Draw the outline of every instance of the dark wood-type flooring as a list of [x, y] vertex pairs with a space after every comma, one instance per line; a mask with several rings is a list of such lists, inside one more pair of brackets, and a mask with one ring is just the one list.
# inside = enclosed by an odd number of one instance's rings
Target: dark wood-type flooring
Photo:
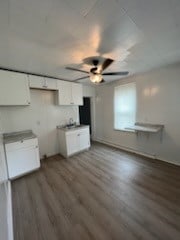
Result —
[[99, 144], [93, 144], [90, 150], [79, 154], [68, 159], [65, 159], [59, 155], [49, 158], [43, 162], [41, 170], [16, 180], [12, 184], [14, 224], [14, 230], [15, 240], [112, 240], [132, 240], [137, 239], [152, 240], [156, 239], [167, 240], [180, 240], [180, 167], [154, 160], [127, 153], [114, 148]]

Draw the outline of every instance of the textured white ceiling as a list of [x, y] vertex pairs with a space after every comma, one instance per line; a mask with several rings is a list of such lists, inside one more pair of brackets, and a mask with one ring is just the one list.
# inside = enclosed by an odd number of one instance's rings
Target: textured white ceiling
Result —
[[[76, 72], [65, 70], [65, 66], [71, 66], [83, 69], [89, 71], [90, 66], [83, 64], [83, 58], [94, 56], [110, 57], [116, 60], [106, 71], [115, 71], [128, 70], [131, 75], [146, 71], [160, 66], [180, 61], [180, 0], [0, 0], [0, 67], [41, 74], [72, 80], [84, 76], [84, 74]], [[105, 80], [109, 82], [120, 78], [106, 76]], [[88, 79], [81, 82], [88, 82]]]

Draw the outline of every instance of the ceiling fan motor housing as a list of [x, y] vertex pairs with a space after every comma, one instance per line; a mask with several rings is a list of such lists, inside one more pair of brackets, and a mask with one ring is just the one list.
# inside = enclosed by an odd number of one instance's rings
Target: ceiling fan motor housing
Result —
[[92, 61], [94, 66], [97, 66], [99, 62], [99, 60], [97, 59], [95, 59]]
[[98, 68], [96, 67], [92, 67], [94, 68], [91, 68], [90, 72], [94, 74], [96, 74], [96, 72]]

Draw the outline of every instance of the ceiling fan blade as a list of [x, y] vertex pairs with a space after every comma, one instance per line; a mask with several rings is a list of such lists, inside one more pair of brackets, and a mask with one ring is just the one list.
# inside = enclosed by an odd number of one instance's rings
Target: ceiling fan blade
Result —
[[105, 60], [102, 65], [102, 71], [103, 71], [110, 65], [111, 65], [114, 60], [113, 60], [109, 58]]
[[88, 76], [86, 76], [79, 78], [78, 78], [73, 81], [78, 81], [84, 79], [89, 78], [89, 74]]
[[59, 77], [57, 80], [68, 81], [72, 81], [69, 79]]
[[66, 67], [67, 70], [71, 70], [85, 73], [89, 73], [89, 72], [82, 70], [71, 67]]
[[124, 71], [120, 72], [109, 72], [101, 74], [103, 75], [123, 75], [121, 76], [126, 75], [127, 75], [130, 73], [127, 71]]

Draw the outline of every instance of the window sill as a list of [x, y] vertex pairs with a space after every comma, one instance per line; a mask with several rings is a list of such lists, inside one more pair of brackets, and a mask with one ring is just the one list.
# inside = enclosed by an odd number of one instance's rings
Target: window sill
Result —
[[114, 127], [114, 131], [126, 132], [131, 133], [135, 133], [135, 130], [125, 129], [126, 128], [122, 129], [115, 129]]

